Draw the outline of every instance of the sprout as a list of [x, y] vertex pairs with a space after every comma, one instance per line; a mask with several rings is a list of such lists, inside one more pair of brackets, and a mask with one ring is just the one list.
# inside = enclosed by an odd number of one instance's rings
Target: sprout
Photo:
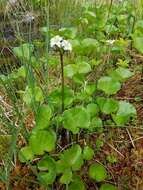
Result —
[[67, 40], [65, 40], [61, 37], [58, 35], [56, 36], [52, 38], [51, 37], [50, 44], [51, 48], [54, 48], [56, 51], [58, 47], [59, 50], [59, 48], [64, 50], [65, 51], [72, 51], [72, 47], [71, 43]]

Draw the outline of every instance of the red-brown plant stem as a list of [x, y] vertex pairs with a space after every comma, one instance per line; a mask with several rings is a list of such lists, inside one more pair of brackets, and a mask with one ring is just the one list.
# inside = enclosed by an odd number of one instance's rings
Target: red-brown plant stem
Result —
[[61, 102], [62, 100], [61, 104], [63, 104], [61, 106], [61, 110], [63, 114], [64, 110], [64, 65], [63, 56], [63, 52], [60, 52], [60, 56], [61, 68]]
[[[61, 105], [62, 103], [61, 108], [61, 112], [63, 113], [65, 108], [64, 101], [64, 62], [63, 57], [64, 59], [63, 53], [64, 52], [60, 51], [60, 55], [61, 69], [61, 102], [62, 100]], [[67, 130], [63, 128], [62, 131], [62, 140], [64, 143], [65, 139], [69, 145], [70, 141], [69, 131], [67, 131]]]

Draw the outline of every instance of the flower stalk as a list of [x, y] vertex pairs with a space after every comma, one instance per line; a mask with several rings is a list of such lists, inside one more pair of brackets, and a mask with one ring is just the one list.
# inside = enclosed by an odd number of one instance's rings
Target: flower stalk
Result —
[[64, 66], [63, 53], [64, 52], [60, 51], [60, 56], [61, 70], [61, 110], [63, 114], [64, 110], [64, 106], [65, 108], [64, 103]]

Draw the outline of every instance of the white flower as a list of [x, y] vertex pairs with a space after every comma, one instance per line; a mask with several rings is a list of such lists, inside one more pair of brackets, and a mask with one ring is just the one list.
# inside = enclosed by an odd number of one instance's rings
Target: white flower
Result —
[[61, 44], [63, 40], [63, 38], [58, 35], [54, 37], [53, 37], [50, 42], [50, 44], [51, 48], [55, 48], [56, 46], [60, 48], [62, 47]]
[[26, 23], [30, 23], [30, 22], [34, 21], [35, 18], [33, 14], [34, 13], [28, 12], [23, 16], [23, 20], [22, 21]]
[[106, 42], [111, 45], [113, 45], [115, 41], [116, 40], [107, 40]]
[[61, 37], [57, 35], [58, 36], [53, 37], [50, 41], [50, 44], [51, 48], [56, 48], [57, 47], [63, 49], [65, 51], [72, 51], [72, 47], [71, 43], [67, 40], [65, 40]]
[[10, 4], [14, 4], [18, 1], [16, 0], [9, 0], [9, 1]]
[[72, 51], [72, 47], [71, 43], [67, 40], [63, 40], [61, 44], [62, 48], [66, 51]]

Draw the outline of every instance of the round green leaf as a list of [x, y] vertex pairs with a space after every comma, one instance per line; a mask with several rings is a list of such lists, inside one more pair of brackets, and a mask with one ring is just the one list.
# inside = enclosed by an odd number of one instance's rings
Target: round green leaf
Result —
[[103, 125], [102, 121], [99, 117], [95, 117], [91, 120], [91, 124], [90, 128], [91, 132], [93, 130], [102, 130]]
[[52, 114], [51, 108], [47, 105], [43, 105], [41, 106], [40, 106], [36, 115], [36, 128], [39, 129], [44, 129], [49, 127], [49, 124]]
[[87, 109], [88, 113], [90, 113], [91, 118], [92, 117], [98, 114], [99, 113], [99, 109], [97, 104], [91, 103], [87, 105]]
[[84, 146], [83, 154], [83, 158], [86, 160], [91, 160], [93, 158], [94, 154], [94, 152], [92, 148], [88, 146], [86, 146], [85, 148]]
[[[76, 144], [74, 145], [70, 148], [66, 150], [58, 157], [61, 159], [56, 162], [57, 169], [57, 173], [66, 173], [64, 172], [68, 169], [72, 169], [72, 171], [76, 171], [80, 170], [80, 169], [84, 162], [83, 163], [82, 152], [81, 147], [78, 145]], [[72, 160], [71, 158], [72, 156]]]
[[43, 159], [39, 161], [37, 165], [39, 170], [43, 171], [47, 171], [48, 170], [53, 171], [53, 169], [55, 174], [56, 172], [56, 164], [55, 160], [51, 157], [47, 155], [46, 155]]
[[130, 119], [132, 117], [134, 118], [135, 117], [137, 113], [135, 108], [132, 104], [125, 101], [120, 101], [119, 104], [119, 108], [116, 114], [117, 115], [112, 115], [112, 117], [114, 121], [117, 125], [121, 126], [127, 123]]
[[31, 135], [29, 143], [32, 150], [34, 154], [39, 155], [45, 154], [44, 153], [45, 151], [49, 152], [53, 150], [54, 150], [56, 141], [56, 135], [54, 131], [39, 130], [35, 132]]
[[100, 190], [118, 190], [117, 187], [111, 184], [103, 184], [102, 186], [101, 184]]
[[128, 69], [126, 68], [120, 67], [115, 70], [110, 71], [109, 74], [110, 76], [116, 80], [121, 81], [121, 82], [125, 81], [129, 78], [133, 76], [133, 72], [132, 72]]
[[95, 91], [96, 89], [96, 85], [94, 84], [87, 84], [84, 89], [84, 90], [88, 95], [92, 95]]
[[26, 104], [30, 104], [34, 101], [39, 102], [43, 102], [44, 99], [43, 94], [41, 88], [37, 86], [33, 88], [33, 89], [27, 86], [23, 95], [23, 99]]
[[134, 46], [140, 53], [143, 53], [143, 37], [135, 37], [133, 38]]
[[109, 95], [115, 94], [120, 90], [121, 86], [120, 82], [119, 82], [112, 78], [107, 76], [103, 77], [101, 77], [98, 81], [98, 86], [97, 84], [98, 89], [103, 91], [108, 95]]
[[28, 61], [34, 49], [34, 46], [32, 44], [28, 43], [25, 43], [23, 44], [22, 45], [18, 47], [14, 47], [13, 50], [15, 55], [20, 58], [28, 59]]
[[60, 183], [63, 184], [69, 184], [72, 180], [72, 171], [69, 169], [67, 169], [63, 174], [60, 179]]
[[81, 46], [81, 51], [82, 49], [81, 54], [84, 55], [88, 55], [92, 53], [96, 52], [97, 49], [99, 45], [97, 40], [91, 38], [87, 38], [83, 40], [82, 39]]
[[78, 71], [77, 65], [73, 64], [68, 64], [70, 65], [66, 65], [64, 68], [64, 75], [69, 78], [72, 78]]
[[126, 68], [120, 67], [116, 69], [117, 74], [120, 76], [121, 80], [122, 81], [126, 80], [131, 77], [133, 76], [133, 72], [132, 72], [128, 69]]
[[83, 157], [84, 156], [80, 155], [76, 162], [72, 165], [72, 169], [73, 171], [77, 171], [81, 169], [81, 168], [84, 163]]
[[79, 176], [75, 176], [73, 179], [73, 182], [69, 185], [68, 190], [86, 190], [84, 182], [83, 182]]
[[[54, 90], [50, 93], [49, 100], [51, 101], [51, 105], [52, 103], [55, 107], [56, 108], [62, 107], [61, 106], [61, 88], [58, 88]], [[64, 90], [64, 101], [65, 107], [71, 105], [74, 99], [74, 91], [71, 89], [67, 87], [65, 87]]]
[[77, 66], [78, 72], [80, 74], [85, 74], [90, 72], [91, 71], [91, 67], [90, 64], [89, 64], [86, 62], [81, 62], [77, 63], [78, 68]]
[[116, 112], [118, 109], [118, 102], [115, 100], [111, 98], [109, 99], [110, 98], [106, 99], [104, 105], [103, 103], [103, 107], [101, 107], [101, 111], [106, 114], [110, 114]]
[[80, 127], [81, 128], [88, 128], [90, 124], [90, 115], [87, 110], [83, 107], [76, 107], [65, 111], [63, 114], [63, 120], [64, 128], [65, 128], [71, 131], [75, 134], [78, 133]]
[[100, 182], [106, 179], [107, 177], [107, 172], [105, 168], [101, 164], [95, 163], [96, 164], [92, 164], [89, 169], [89, 177], [93, 179], [98, 182]]
[[53, 182], [54, 182], [56, 177], [54, 173], [44, 172], [39, 172], [37, 176], [40, 183], [45, 186], [50, 185], [48, 184], [53, 184]]
[[22, 162], [26, 162], [30, 160], [31, 162], [33, 160], [34, 156], [33, 152], [32, 151], [30, 146], [28, 146], [21, 148], [21, 149], [19, 153], [19, 160]]
[[38, 176], [39, 181], [43, 182], [41, 183], [47, 185], [50, 184], [51, 184], [55, 181], [56, 175], [56, 163], [53, 158], [50, 157], [50, 156], [46, 156], [41, 160], [39, 161], [37, 167], [38, 165], [38, 169], [42, 171], [42, 172], [39, 173]]

